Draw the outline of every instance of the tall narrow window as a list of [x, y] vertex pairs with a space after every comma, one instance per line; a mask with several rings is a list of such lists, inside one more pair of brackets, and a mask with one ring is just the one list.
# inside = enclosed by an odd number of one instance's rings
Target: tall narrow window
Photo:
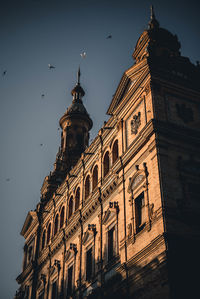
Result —
[[90, 176], [88, 175], [85, 182], [85, 198], [86, 200], [89, 195], [90, 191]]
[[56, 235], [58, 231], [58, 225], [59, 217], [57, 213], [55, 220], [54, 231], [54, 235]]
[[109, 170], [109, 152], [106, 152], [105, 157], [104, 155], [103, 166], [103, 173], [104, 177], [108, 174]]
[[67, 286], [67, 296], [70, 296], [72, 294], [73, 286], [73, 267], [72, 265], [69, 269], [68, 267], [68, 271]]
[[92, 184], [92, 189], [94, 190], [98, 183], [98, 167], [97, 164], [94, 168], [93, 172], [93, 176], [92, 180], [93, 178], [92, 182], [93, 186]]
[[57, 281], [53, 282], [52, 286], [51, 299], [55, 299], [57, 295], [57, 282], [55, 282]]
[[49, 244], [51, 235], [51, 224], [50, 222], [48, 227], [47, 234], [47, 244]]
[[45, 246], [46, 238], [46, 230], [43, 231], [42, 240], [42, 250]]
[[86, 280], [89, 281], [91, 280], [92, 276], [92, 248], [90, 248], [86, 253]]
[[65, 207], [63, 206], [61, 211], [60, 218], [60, 228], [62, 228], [64, 224], [64, 217], [65, 211]]
[[75, 200], [75, 211], [79, 208], [80, 202], [80, 188], [78, 187], [76, 191]]
[[73, 198], [72, 195], [69, 201], [69, 208], [68, 217], [69, 219], [72, 215], [73, 211]]
[[114, 227], [108, 231], [108, 261], [112, 260], [112, 259], [114, 256], [114, 237], [115, 227]]
[[118, 158], [119, 157], [118, 150], [118, 141], [117, 139], [114, 143], [112, 153], [112, 160], [114, 164], [115, 162]]
[[144, 226], [145, 220], [145, 211], [144, 196], [144, 192], [142, 192], [135, 200], [135, 209], [136, 225], [136, 230], [137, 232], [141, 230]]

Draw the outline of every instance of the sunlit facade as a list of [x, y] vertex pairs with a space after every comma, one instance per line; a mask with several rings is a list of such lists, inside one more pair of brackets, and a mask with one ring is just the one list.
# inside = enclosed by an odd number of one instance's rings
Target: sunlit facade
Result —
[[200, 142], [200, 66], [192, 64], [188, 58], [181, 56], [179, 38], [165, 29], [161, 28], [152, 10], [149, 24], [137, 41], [133, 56], [135, 63], [125, 71], [113, 97], [107, 112], [110, 118], [99, 131], [95, 138], [89, 146], [89, 133], [93, 123], [83, 103], [82, 99], [85, 93], [80, 84], [80, 70], [78, 70], [76, 87], [72, 90], [73, 101], [60, 120], [61, 132], [61, 144], [54, 165], [54, 170], [45, 178], [41, 191], [41, 199], [35, 210], [28, 213], [21, 232], [25, 239], [23, 264], [22, 272], [17, 278], [20, 287], [16, 294], [15, 299], [102, 298], [133, 298], [142, 299], [193, 298], [195, 279], [193, 262], [189, 262], [189, 258], [199, 254], [198, 242], [200, 238], [200, 200], [199, 196], [200, 168], [199, 146]]

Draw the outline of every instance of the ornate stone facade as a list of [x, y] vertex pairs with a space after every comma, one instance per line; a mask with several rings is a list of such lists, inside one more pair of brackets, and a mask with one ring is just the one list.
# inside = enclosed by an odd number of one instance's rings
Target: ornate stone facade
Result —
[[21, 232], [25, 239], [23, 269], [17, 280], [20, 285], [15, 298], [40, 299], [77, 298], [136, 298], [141, 299], [194, 298], [196, 282], [195, 264], [198, 265], [200, 230], [199, 166], [200, 162], [199, 150], [200, 140], [200, 69], [180, 54], [180, 44], [175, 36], [165, 29], [161, 28], [152, 10], [151, 19], [147, 30], [142, 33], [136, 45], [133, 55], [135, 62], [124, 74], [108, 109], [109, 119], [100, 130], [98, 135], [88, 147], [89, 130], [92, 126], [92, 122], [82, 102], [83, 90], [80, 84], [80, 71], [78, 75], [77, 84], [72, 92], [73, 98], [72, 104], [60, 121], [62, 132], [61, 144], [53, 170], [45, 179], [41, 191], [41, 199], [35, 210], [28, 213]]

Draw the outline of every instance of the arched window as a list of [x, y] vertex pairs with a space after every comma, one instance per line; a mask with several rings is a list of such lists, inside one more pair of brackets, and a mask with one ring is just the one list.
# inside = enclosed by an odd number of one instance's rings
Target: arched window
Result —
[[86, 200], [89, 195], [90, 193], [90, 176], [88, 175], [85, 181], [85, 198]]
[[92, 189], [94, 190], [98, 183], [98, 168], [97, 164], [94, 168], [93, 172], [92, 183]]
[[47, 234], [47, 243], [48, 245], [50, 240], [51, 234], [51, 224], [50, 222], [48, 227]]
[[75, 211], [79, 208], [80, 202], [80, 188], [78, 187], [76, 191], [75, 200]]
[[42, 240], [42, 250], [45, 246], [46, 238], [46, 230], [43, 231]]
[[117, 139], [114, 143], [112, 153], [112, 162], [115, 163], [115, 162], [118, 158], [119, 157], [118, 148], [118, 141]]
[[55, 220], [54, 231], [54, 235], [56, 235], [58, 231], [58, 225], [59, 217], [57, 213]]
[[64, 224], [64, 219], [65, 207], [63, 206], [61, 211], [60, 218], [60, 228], [62, 228]]
[[69, 201], [69, 205], [68, 216], [69, 219], [72, 215], [73, 211], [73, 198], [72, 195]]
[[104, 157], [103, 164], [103, 175], [104, 177], [108, 174], [109, 170], [109, 152], [107, 151]]

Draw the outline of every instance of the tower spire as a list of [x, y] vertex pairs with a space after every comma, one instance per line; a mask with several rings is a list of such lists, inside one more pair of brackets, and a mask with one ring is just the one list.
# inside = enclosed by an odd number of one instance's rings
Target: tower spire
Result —
[[85, 93], [80, 83], [80, 76], [81, 74], [80, 69], [80, 65], [76, 74], [77, 78], [75, 87], [72, 89], [71, 93], [73, 97], [72, 104], [68, 108], [60, 120], [60, 125], [62, 129], [61, 142], [61, 153], [63, 158], [65, 170], [67, 172], [76, 164], [81, 155], [87, 147], [89, 143], [89, 132], [92, 127], [93, 123], [83, 103], [82, 98], [85, 94]]
[[153, 5], [151, 5], [150, 8], [151, 13], [150, 20], [149, 24], [148, 25], [149, 29], [152, 29], [159, 28], [159, 23], [156, 19]]
[[80, 68], [80, 64], [78, 69], [77, 76], [77, 85], [80, 85], [80, 74], [81, 76]]
[[153, 5], [150, 6], [151, 14], [151, 20], [155, 19], [155, 16], [154, 9]]
[[73, 101], [81, 101], [82, 103], [82, 98], [85, 94], [84, 90], [83, 89], [80, 84], [80, 76], [81, 74], [80, 69], [80, 65], [77, 72], [77, 81], [75, 86], [71, 92], [71, 93], [73, 97]]

